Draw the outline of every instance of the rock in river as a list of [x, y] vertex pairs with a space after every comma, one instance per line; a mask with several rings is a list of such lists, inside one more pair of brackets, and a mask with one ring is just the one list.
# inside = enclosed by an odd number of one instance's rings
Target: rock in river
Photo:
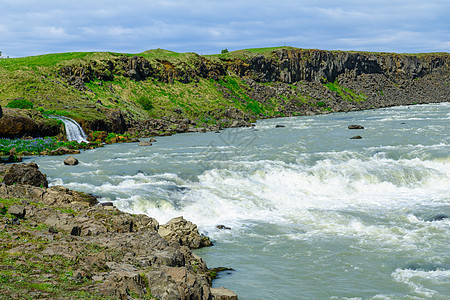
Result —
[[64, 164], [67, 165], [78, 165], [79, 162], [78, 159], [77, 159], [72, 156], [67, 157], [64, 161]]

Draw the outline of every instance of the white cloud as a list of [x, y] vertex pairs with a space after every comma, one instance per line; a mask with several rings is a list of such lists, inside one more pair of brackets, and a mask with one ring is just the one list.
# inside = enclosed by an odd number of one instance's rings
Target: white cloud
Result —
[[133, 0], [125, 1], [106, 0], [89, 1], [83, 0], [66, 2], [51, 0], [34, 1], [18, 0], [0, 0], [0, 49], [12, 57], [52, 52], [90, 50], [104, 50], [122, 52], [139, 52], [152, 48], [163, 48], [182, 52], [217, 53], [226, 46], [229, 50], [252, 47], [275, 46], [286, 44], [303, 48], [344, 49], [405, 52], [428, 51], [450, 51], [450, 21], [447, 15], [450, 10], [449, 0], [411, 1], [393, 0], [344, 0], [340, 1], [324, 0], [311, 1], [297, 0], [274, 1], [264, 0], [257, 1], [241, 0], [220, 1], [216, 0], [159, 0], [147, 1]]

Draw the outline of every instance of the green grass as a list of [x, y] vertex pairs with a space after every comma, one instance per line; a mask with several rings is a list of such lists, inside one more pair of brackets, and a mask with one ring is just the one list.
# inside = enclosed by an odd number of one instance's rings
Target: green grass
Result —
[[331, 83], [331, 82], [324, 84], [329, 90], [337, 92], [338, 95], [344, 100], [350, 102], [358, 102], [365, 101], [367, 100], [367, 96], [362, 93], [357, 94], [357, 93], [350, 89], [345, 87], [340, 86], [337, 82], [338, 81], [336, 81]]

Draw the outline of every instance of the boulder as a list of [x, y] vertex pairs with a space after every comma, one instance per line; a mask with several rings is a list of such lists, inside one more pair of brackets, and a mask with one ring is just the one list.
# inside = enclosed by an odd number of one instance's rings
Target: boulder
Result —
[[199, 233], [196, 225], [189, 221], [187, 221], [182, 217], [178, 217], [171, 220], [166, 224], [159, 227], [158, 232], [163, 238], [170, 242], [171, 241], [179, 243], [180, 245], [189, 247], [191, 249], [197, 249], [203, 247], [212, 246], [212, 243], [209, 238]]
[[78, 159], [77, 159], [72, 156], [67, 157], [64, 161], [64, 164], [67, 165], [78, 165], [79, 162]]
[[8, 209], [8, 213], [9, 213], [14, 216], [20, 219], [23, 219], [25, 217], [26, 211], [24, 206], [20, 205], [13, 205]]
[[3, 181], [6, 185], [21, 184], [25, 184], [34, 186], [39, 187], [48, 187], [48, 182], [45, 175], [38, 170], [38, 166], [34, 163], [27, 164], [29, 165], [23, 164], [18, 164], [12, 165], [5, 175]]
[[360, 136], [354, 136], [349, 139], [362, 139], [362, 137]]
[[283, 128], [286, 126], [284, 125], [276, 125], [275, 128]]
[[364, 129], [364, 127], [360, 125], [350, 125], [349, 124], [348, 129]]

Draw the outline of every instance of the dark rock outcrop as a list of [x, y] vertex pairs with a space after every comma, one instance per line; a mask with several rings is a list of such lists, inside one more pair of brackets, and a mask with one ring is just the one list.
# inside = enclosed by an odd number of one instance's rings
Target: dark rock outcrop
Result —
[[349, 124], [348, 129], [364, 129], [364, 127], [360, 125], [350, 125]]
[[29, 185], [37, 187], [48, 187], [48, 182], [45, 175], [38, 170], [38, 166], [34, 163], [27, 164], [29, 165], [23, 164], [16, 164], [12, 165], [6, 173], [3, 178], [3, 182], [7, 185], [19, 184], [24, 185]]

